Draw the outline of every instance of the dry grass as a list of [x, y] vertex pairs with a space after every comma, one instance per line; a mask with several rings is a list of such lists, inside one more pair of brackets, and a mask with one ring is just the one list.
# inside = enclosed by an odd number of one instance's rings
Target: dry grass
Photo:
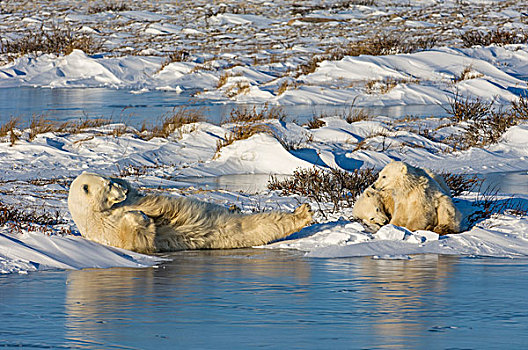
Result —
[[494, 31], [486, 32], [475, 30], [466, 31], [466, 32], [460, 35], [464, 47], [471, 47], [477, 45], [484, 46], [488, 46], [493, 44], [498, 45], [519, 44], [528, 42], [528, 34], [518, 31], [512, 30], [512, 31], [504, 29], [499, 28]]
[[312, 58], [305, 63], [299, 65], [298, 68], [297, 77], [303, 75], [307, 75], [314, 72], [318, 68], [318, 64], [323, 61], [327, 58], [323, 56], [313, 56]]
[[344, 116], [345, 121], [350, 124], [361, 121], [364, 121], [373, 119], [373, 116], [366, 110], [362, 108], [358, 108], [350, 107]]
[[[281, 195], [298, 195], [306, 197], [316, 202], [321, 209], [325, 204], [330, 202], [333, 206], [333, 212], [346, 208], [352, 207], [357, 197], [370, 185], [376, 180], [377, 172], [370, 168], [362, 170], [357, 169], [350, 171], [335, 169], [321, 169], [313, 167], [314, 168], [297, 169], [292, 176], [284, 180], [279, 180], [272, 176], [268, 184], [268, 189], [281, 191]], [[325, 216], [324, 212], [320, 209], [322, 215]]]
[[30, 122], [29, 129], [28, 141], [33, 141], [37, 135], [49, 132], [62, 133], [77, 134], [89, 128], [94, 128], [109, 124], [110, 120], [95, 118], [97, 119], [82, 119], [75, 121], [60, 122], [47, 119], [42, 116], [33, 116]]
[[[199, 109], [191, 109], [183, 106], [173, 108], [173, 112], [161, 119], [161, 123], [150, 127], [144, 124], [139, 132], [125, 124], [120, 124], [109, 130], [100, 132], [101, 135], [110, 135], [118, 137], [128, 133], [131, 133], [145, 140], [149, 140], [155, 137], [166, 138], [176, 131], [181, 130], [181, 126], [206, 120], [203, 108]], [[90, 119], [81, 119], [74, 121], [61, 122], [48, 119], [43, 116], [34, 116], [30, 121], [28, 129], [27, 140], [31, 142], [39, 135], [50, 132], [64, 134], [78, 134], [92, 128], [97, 128], [111, 123], [110, 120], [98, 118]], [[10, 136], [11, 145], [15, 143], [23, 133], [15, 128], [19, 123], [18, 119], [11, 119], [0, 127], [0, 137]]]
[[162, 63], [158, 71], [159, 72], [161, 71], [167, 66], [171, 63], [176, 62], [187, 62], [192, 60], [189, 52], [185, 50], [181, 50], [179, 49], [169, 53], [166, 58]]
[[481, 187], [482, 181], [477, 175], [471, 174], [457, 174], [442, 172], [440, 175], [444, 178], [446, 183], [451, 191], [451, 195], [454, 197], [458, 196], [465, 192], [471, 192]]
[[227, 72], [222, 73], [219, 78], [216, 87], [217, 89], [220, 88], [225, 85], [228, 81], [228, 79], [231, 75], [230, 73], [226, 71]]
[[513, 115], [514, 113], [515, 118], [519, 120], [528, 120], [528, 97], [524, 96], [518, 96], [520, 97], [516, 100], [512, 101], [511, 106], [511, 111]]
[[516, 200], [513, 196], [508, 198], [500, 199], [498, 195], [498, 191], [495, 187], [490, 187], [483, 189], [479, 187], [477, 197], [473, 205], [478, 208], [478, 209], [471, 214], [467, 219], [468, 223], [470, 227], [482, 220], [484, 220], [500, 214], [508, 214], [522, 216], [528, 215], [528, 209], [525, 201]]
[[311, 119], [306, 122], [308, 123], [304, 124], [310, 129], [317, 129], [322, 127], [326, 125], [325, 121], [321, 119], [323, 117], [319, 116], [313, 115]]
[[229, 118], [223, 123], [231, 123], [235, 124], [231, 129], [229, 134], [225, 134], [224, 139], [218, 141], [216, 149], [217, 154], [224, 147], [238, 140], [243, 140], [259, 133], [266, 133], [273, 134], [272, 130], [269, 125], [262, 123], [267, 120], [274, 119], [283, 120], [285, 117], [282, 108], [273, 106], [271, 107], [266, 103], [264, 107], [259, 109], [255, 106], [251, 108], [245, 107], [246, 106], [231, 110]]
[[277, 90], [277, 96], [279, 96], [286, 92], [291, 86], [295, 86], [289, 82], [290, 81], [284, 80], [279, 86]]
[[19, 135], [17, 135], [16, 129], [19, 123], [20, 122], [18, 118], [12, 118], [4, 124], [0, 126], [0, 137], [4, 137], [8, 135], [9, 135], [9, 140], [12, 147], [19, 139]]
[[386, 77], [385, 79], [381, 80], [372, 80], [368, 81], [365, 85], [365, 89], [367, 94], [373, 94], [377, 93], [382, 94], [388, 93], [390, 91], [398, 85], [398, 81], [395, 79], [391, 77]]
[[306, 133], [306, 134], [296, 140], [289, 139], [279, 136], [281, 135], [276, 134], [274, 135], [275, 137], [281, 144], [285, 149], [289, 151], [303, 149], [308, 148], [310, 143], [314, 141], [314, 136], [310, 133]]
[[461, 123], [464, 129], [464, 133], [460, 135], [454, 135], [444, 140], [449, 143], [454, 150], [464, 150], [473, 147], [481, 147], [496, 143], [500, 140], [505, 131], [511, 127], [528, 120], [528, 103], [525, 97], [520, 96], [518, 100], [513, 102], [509, 108], [505, 108], [501, 106], [496, 108], [493, 101], [487, 102], [477, 97], [473, 99], [469, 97], [463, 98], [457, 92], [450, 103], [450, 107], [446, 110], [455, 123]]
[[[51, 226], [67, 223], [61, 218], [59, 211], [52, 213], [44, 210], [39, 212], [37, 211], [27, 211], [21, 210], [13, 206], [0, 202], [0, 226], [9, 225], [11, 230], [16, 231], [20, 231], [24, 230], [33, 231], [37, 230], [50, 233], [53, 231]], [[61, 232], [65, 234], [69, 232]]]
[[241, 124], [233, 127], [230, 131], [230, 133], [225, 135], [223, 139], [217, 141], [216, 152], [218, 154], [222, 148], [229, 145], [238, 140], [244, 140], [250, 138], [250, 137], [259, 133], [267, 133], [272, 134], [272, 131], [269, 125], [263, 124]]
[[453, 121], [457, 123], [466, 121], [482, 119], [484, 117], [492, 110], [494, 102], [487, 102], [478, 97], [476, 98], [471, 98], [467, 95], [464, 99], [459, 93], [457, 89], [453, 98], [449, 102], [449, 107], [445, 110]]
[[12, 40], [1, 39], [0, 53], [7, 54], [15, 54], [21, 56], [28, 54], [36, 55], [40, 53], [48, 53], [68, 55], [75, 49], [81, 50], [88, 54], [92, 54], [100, 51], [102, 47], [102, 42], [88, 35], [75, 33], [69, 28], [60, 28], [53, 25], [50, 30], [46, 30], [42, 27], [38, 30], [28, 33], [23, 37], [18, 39]]
[[206, 119], [203, 108], [197, 109], [191, 109], [183, 106], [173, 108], [172, 113], [163, 118], [160, 125], [156, 125], [150, 128], [149, 128], [144, 124], [141, 129], [139, 136], [145, 140], [149, 140], [156, 137], [161, 138], [166, 138], [176, 131], [181, 129], [182, 126], [203, 121]]
[[255, 105], [251, 108], [244, 106], [234, 109], [230, 112], [230, 116], [222, 123], [251, 123], [260, 122], [266, 120], [274, 119], [283, 120], [286, 116], [282, 108], [278, 106], [270, 106], [269, 104], [265, 104], [262, 108], [257, 108]]
[[237, 81], [236, 83], [230, 86], [226, 89], [225, 94], [228, 98], [232, 98], [242, 94], [246, 94], [250, 92], [251, 85], [246, 81]]
[[411, 53], [416, 51], [429, 49], [435, 46], [436, 40], [434, 37], [406, 38], [402, 36], [390, 35], [378, 35], [373, 37], [358, 41], [351, 42], [343, 47], [329, 49], [326, 54], [326, 58], [332, 60], [339, 60], [346, 56], [352, 56], [369, 55], [374, 56], [404, 53]]
[[94, 14], [111, 11], [111, 12], [115, 12], [128, 11], [132, 9], [126, 4], [127, 3], [121, 2], [103, 1], [103, 3], [101, 4], [94, 4], [89, 7], [87, 11], [88, 14]]
[[483, 76], [483, 74], [478, 72], [473, 71], [473, 69], [472, 65], [467, 65], [458, 76], [454, 76], [453, 81], [455, 83], [466, 80], [479, 78]]
[[[47, 119], [43, 116], [33, 116], [29, 125], [28, 141], [33, 141], [38, 135], [49, 132], [77, 134], [89, 128], [93, 128], [109, 124], [111, 121], [104, 119], [81, 119], [77, 121], [60, 122]], [[15, 131], [19, 121], [17, 118], [12, 118], [7, 122], [0, 126], [0, 137], [9, 135], [11, 144], [14, 145], [21, 135], [21, 132]]]

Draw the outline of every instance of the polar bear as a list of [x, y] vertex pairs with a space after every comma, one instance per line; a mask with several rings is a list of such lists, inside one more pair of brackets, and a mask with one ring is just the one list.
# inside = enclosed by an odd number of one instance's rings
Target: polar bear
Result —
[[273, 212], [246, 215], [232, 212], [221, 206], [192, 199], [158, 195], [141, 195], [124, 180], [102, 176], [97, 174], [84, 172], [73, 181], [70, 187], [68, 198], [68, 207], [75, 223], [83, 236], [99, 243], [144, 253], [164, 252], [191, 249], [222, 249], [247, 247], [264, 244], [283, 237], [300, 230], [312, 221], [312, 214], [307, 204], [301, 205], [293, 213]]
[[352, 214], [353, 217], [360, 220], [370, 228], [376, 231], [381, 227], [389, 223], [391, 219], [394, 208], [394, 203], [391, 191], [380, 191], [376, 190], [369, 186], [356, 200], [353, 207]]
[[[388, 190], [379, 191], [369, 186], [356, 200], [353, 208], [352, 215], [355, 218], [360, 220], [370, 228], [376, 231], [381, 227], [389, 223], [392, 217], [394, 209], [394, 202], [392, 194], [392, 191]], [[441, 189], [446, 195], [450, 196], [450, 190], [444, 179], [441, 175], [435, 173], [428, 169], [415, 168], [416, 172], [424, 176], [425, 176], [424, 172], [434, 180], [437, 182]]]
[[378, 178], [372, 186], [375, 191], [390, 191], [394, 202], [394, 209], [391, 215], [390, 223], [399, 226], [403, 226], [413, 231], [422, 229], [431, 230], [442, 235], [459, 232], [460, 228], [461, 215], [453, 203], [451, 197], [447, 192], [448, 188], [444, 188], [423, 169], [413, 167], [403, 162], [391, 162], [379, 173]]

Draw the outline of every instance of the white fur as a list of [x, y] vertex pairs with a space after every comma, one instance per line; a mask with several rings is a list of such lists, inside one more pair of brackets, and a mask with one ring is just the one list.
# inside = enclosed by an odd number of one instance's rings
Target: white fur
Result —
[[371, 186], [374, 190], [391, 193], [394, 204], [394, 209], [390, 222], [392, 224], [406, 227], [411, 230], [431, 230], [440, 234], [457, 233], [460, 229], [460, 214], [452, 201], [444, 181], [442, 186], [430, 176], [428, 171], [413, 167], [403, 162], [391, 162], [379, 174], [376, 182]]
[[352, 213], [353, 217], [360, 220], [373, 230], [377, 230], [390, 222], [394, 208], [394, 203], [391, 191], [378, 191], [369, 186], [356, 200]]
[[[388, 224], [391, 220], [394, 210], [394, 201], [392, 191], [388, 190], [379, 191], [370, 186], [357, 198], [353, 208], [353, 217], [360, 220], [371, 229], [376, 231], [382, 226]], [[416, 173], [424, 176], [426, 174], [439, 185], [441, 190], [450, 197], [450, 190], [442, 176], [434, 173], [428, 169], [423, 169], [415, 168]]]
[[232, 212], [221, 206], [192, 199], [157, 195], [141, 195], [124, 180], [106, 177], [91, 173], [83, 173], [72, 182], [68, 198], [68, 206], [72, 216], [82, 235], [89, 239], [100, 243], [145, 253], [162, 252], [189, 249], [222, 249], [247, 247], [264, 244], [286, 236], [301, 229], [312, 221], [312, 215], [308, 205], [302, 205], [292, 213], [272, 212], [247, 215]]

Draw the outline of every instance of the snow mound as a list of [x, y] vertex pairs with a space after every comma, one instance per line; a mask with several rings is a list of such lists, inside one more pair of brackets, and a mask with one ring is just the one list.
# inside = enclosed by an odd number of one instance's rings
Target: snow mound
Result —
[[203, 175], [246, 174], [289, 174], [299, 167], [312, 167], [311, 163], [305, 161], [295, 157], [283, 147], [277, 139], [265, 133], [261, 133], [252, 136], [245, 140], [240, 140], [222, 148], [217, 158], [213, 160], [206, 162], [197, 167], [198, 174]]
[[[291, 239], [270, 244], [265, 248], [274, 249], [296, 249], [306, 252], [306, 257], [329, 258], [336, 258], [370, 256], [389, 258], [400, 257], [416, 254], [440, 254], [510, 258], [528, 258], [528, 218], [504, 215], [499, 217], [490, 219], [466, 232], [439, 237], [435, 232], [421, 231], [412, 232], [404, 228], [391, 225], [385, 225], [375, 235], [365, 231], [362, 225], [358, 223], [337, 222], [317, 228], [308, 228], [295, 235]], [[314, 229], [319, 232], [310, 234]]]
[[50, 236], [37, 232], [10, 233], [0, 231], [0, 273], [26, 273], [31, 271], [55, 269], [107, 268], [112, 267], [149, 267], [160, 263], [166, 259], [136, 253], [95, 243], [78, 236], [64, 236], [54, 235]]
[[[46, 54], [36, 57], [26, 56], [19, 58], [0, 67], [0, 87], [18, 87], [22, 86], [74, 88], [85, 87], [106, 87], [143, 92], [153, 90], [185, 91], [200, 90], [199, 98], [240, 103], [269, 103], [285, 105], [301, 104], [373, 106], [428, 105], [447, 104], [453, 93], [453, 82], [465, 71], [470, 70], [465, 79], [457, 83], [456, 89], [462, 96], [473, 95], [506, 103], [526, 92], [528, 45], [515, 45], [504, 47], [486, 47], [466, 49], [440, 48], [409, 54], [377, 56], [363, 55], [355, 57], [348, 56], [336, 61], [326, 60], [320, 62], [314, 72], [294, 78], [294, 87], [279, 93], [281, 80], [276, 77], [284, 75], [284, 64], [233, 66], [223, 59], [213, 60], [208, 70], [201, 69], [203, 62], [173, 62], [167, 65], [162, 57], [129, 55], [120, 57], [90, 56], [77, 49], [65, 56]], [[252, 26], [268, 26], [274, 22], [259, 16], [231, 14], [214, 15], [210, 20], [219, 25]], [[145, 32], [152, 34], [163, 34], [181, 30], [178, 26], [170, 26], [152, 23]], [[228, 76], [228, 84], [218, 84], [220, 79]]]

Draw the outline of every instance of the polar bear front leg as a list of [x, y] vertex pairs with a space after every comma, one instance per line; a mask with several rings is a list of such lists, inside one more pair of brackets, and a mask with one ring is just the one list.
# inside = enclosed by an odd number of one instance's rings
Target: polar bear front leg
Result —
[[450, 197], [446, 196], [440, 196], [437, 200], [437, 226], [432, 230], [441, 235], [451, 234], [460, 232], [461, 215], [456, 207]]
[[127, 211], [129, 212], [124, 212], [118, 227], [118, 233], [119, 247], [141, 253], [152, 253], [156, 251], [156, 248], [154, 242], [156, 231], [155, 225], [153, 220], [141, 211]]

